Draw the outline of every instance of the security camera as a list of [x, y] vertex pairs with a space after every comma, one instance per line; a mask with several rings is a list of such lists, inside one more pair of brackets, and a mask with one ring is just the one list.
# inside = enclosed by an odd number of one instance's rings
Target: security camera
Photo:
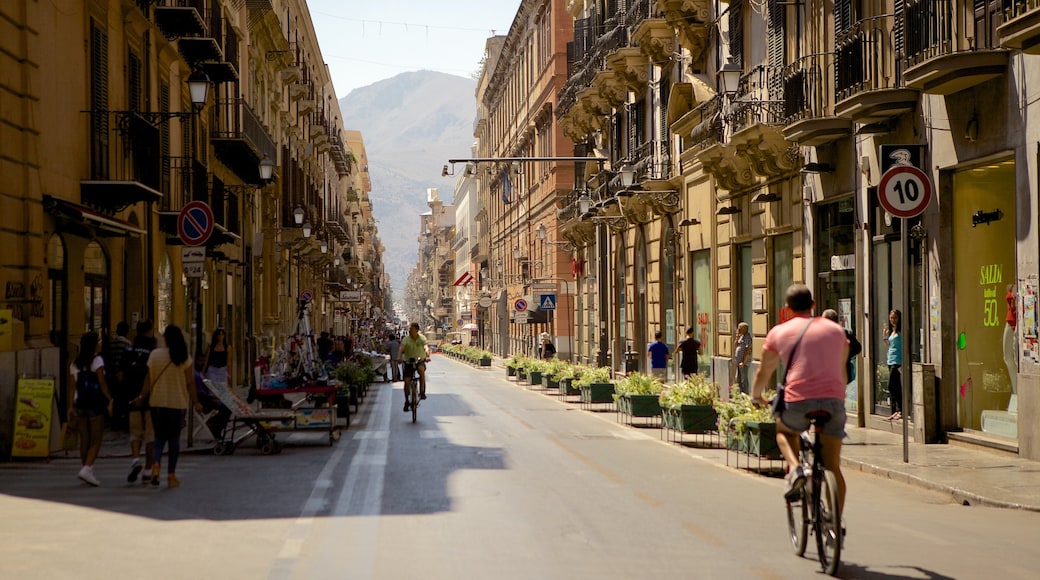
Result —
[[448, 165], [444, 164], [442, 170], [442, 177], [446, 177], [449, 176], [449, 170]]

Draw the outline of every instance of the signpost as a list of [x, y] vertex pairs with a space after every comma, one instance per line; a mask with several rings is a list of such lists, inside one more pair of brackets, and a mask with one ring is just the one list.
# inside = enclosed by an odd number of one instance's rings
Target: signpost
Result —
[[204, 244], [212, 234], [215, 222], [212, 211], [204, 201], [195, 200], [188, 203], [181, 209], [177, 220], [178, 234], [182, 242], [188, 246], [196, 246]]
[[206, 247], [186, 246], [182, 248], [182, 264], [184, 275], [189, 278], [202, 278], [204, 275], [205, 267]]
[[931, 202], [933, 189], [929, 176], [913, 164], [914, 159], [920, 162], [921, 146], [910, 145], [902, 146], [896, 145], [881, 149], [882, 164], [892, 163], [883, 173], [878, 186], [879, 204], [890, 214], [900, 219], [900, 238], [905, 254], [902, 258], [901, 269], [902, 288], [901, 297], [903, 308], [900, 331], [902, 340], [900, 378], [903, 384], [901, 407], [902, 414], [903, 456], [904, 463], [909, 463], [908, 420], [908, 406], [912, 380], [909, 362], [909, 341], [906, 335], [912, 319], [909, 311], [910, 299], [909, 266], [909, 242], [907, 221], [922, 214]]
[[514, 304], [514, 308], [517, 313], [526, 312], [528, 308], [528, 302], [524, 298], [520, 298], [515, 300]]

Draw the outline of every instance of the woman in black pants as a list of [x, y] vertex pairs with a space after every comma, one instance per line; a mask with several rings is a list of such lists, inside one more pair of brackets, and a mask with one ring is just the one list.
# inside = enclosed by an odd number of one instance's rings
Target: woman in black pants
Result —
[[903, 392], [901, 381], [902, 349], [901, 316], [901, 312], [895, 309], [890, 312], [888, 320], [883, 329], [883, 335], [888, 348], [886, 361], [890, 371], [888, 389], [890, 394], [892, 414], [886, 420], [891, 421], [901, 419], [901, 412]]
[[182, 330], [177, 326], [169, 324], [163, 332], [166, 347], [153, 350], [148, 359], [148, 379], [141, 396], [134, 404], [147, 402], [151, 408], [155, 435], [154, 456], [150, 483], [158, 487], [164, 446], [169, 445], [169, 461], [167, 471], [169, 488], [179, 487], [180, 483], [175, 474], [180, 448], [180, 436], [189, 404], [201, 412], [201, 405], [197, 397], [192, 364]]

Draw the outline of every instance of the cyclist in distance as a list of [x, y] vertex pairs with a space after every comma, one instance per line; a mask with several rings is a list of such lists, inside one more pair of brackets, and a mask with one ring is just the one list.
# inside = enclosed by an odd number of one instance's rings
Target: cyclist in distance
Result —
[[[419, 400], [426, 400], [425, 362], [429, 360], [429, 348], [425, 336], [419, 332], [419, 324], [414, 322], [410, 324], [408, 334], [401, 344], [401, 358], [405, 360], [404, 369], [404, 392], [405, 398], [404, 411], [408, 412], [410, 408], [409, 395], [411, 383], [416, 370], [419, 376]], [[417, 361], [413, 367], [412, 360]]]
[[[814, 301], [810, 289], [803, 284], [791, 284], [786, 293], [786, 303], [794, 315], [792, 319], [774, 327], [768, 332], [763, 347], [761, 362], [752, 385], [752, 400], [755, 405], [764, 405], [763, 392], [781, 361], [789, 365], [784, 393], [784, 408], [777, 413], [777, 443], [789, 467], [785, 497], [795, 499], [805, 484], [806, 474], [799, 461], [800, 435], [811, 425], [805, 414], [819, 410], [827, 411], [831, 416], [821, 435], [824, 467], [836, 473], [839, 505], [844, 508], [845, 483], [840, 464], [842, 441], [845, 435], [845, 364], [850, 346], [842, 327], [827, 321], [816, 321], [812, 316]], [[800, 334], [801, 342], [794, 348]], [[789, 360], [793, 349], [794, 358]]]

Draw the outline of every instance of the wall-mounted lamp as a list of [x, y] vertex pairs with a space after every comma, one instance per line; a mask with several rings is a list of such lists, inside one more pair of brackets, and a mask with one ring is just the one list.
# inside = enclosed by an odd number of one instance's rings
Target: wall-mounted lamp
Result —
[[476, 163], [467, 163], [465, 173], [468, 176], [472, 177], [477, 175], [478, 171]]
[[687, 218], [680, 221], [678, 225], [681, 227], [693, 226], [694, 225], [700, 225], [700, 220], [693, 218]]
[[592, 203], [592, 199], [587, 193], [583, 193], [577, 200], [580, 214], [583, 216], [589, 212]]
[[308, 238], [311, 236], [312, 230], [312, 226], [308, 223], [304, 223], [302, 227], [302, 231], [303, 235], [304, 238]]
[[200, 69], [196, 68], [187, 79], [190, 98], [193, 106], [198, 109], [204, 106], [207, 99], [210, 81], [209, 77]]
[[453, 168], [453, 166], [451, 171], [449, 171], [449, 166], [447, 165], [443, 165], [441, 176], [444, 177], [454, 175]]
[[341, 265], [342, 261], [341, 257], [339, 256], [335, 256], [334, 261], [334, 265], [338, 267], [339, 266]]
[[734, 93], [737, 91], [740, 79], [743, 72], [742, 68], [733, 62], [731, 57], [727, 57], [727, 62], [716, 72], [718, 86], [718, 90], [723, 93]]
[[512, 161], [511, 166], [513, 173], [519, 175], [523, 173], [522, 165], [517, 161]]
[[804, 165], [801, 169], [801, 173], [833, 173], [836, 169], [831, 165], [826, 163], [810, 162]]
[[731, 205], [729, 206], [723, 206], [719, 208], [716, 212], [716, 216], [722, 216], [738, 214], [741, 210], [737, 207]]
[[274, 170], [276, 165], [266, 154], [259, 164], [259, 171], [260, 179], [265, 183], [270, 181], [273, 177]]
[[300, 225], [304, 222], [305, 212], [303, 208], [297, 205], [293, 212], [293, 220], [296, 225]]
[[757, 194], [751, 201], [754, 203], [760, 204], [776, 202], [781, 200], [782, 196], [774, 192], [765, 192]]
[[630, 188], [634, 182], [635, 172], [634, 168], [630, 165], [625, 165], [620, 169], [621, 183], [622, 187], [626, 189]]
[[979, 210], [972, 215], [972, 222], [973, 228], [980, 224], [985, 224], [987, 225], [991, 222], [1001, 220], [1004, 216], [1003, 212], [998, 208], [990, 212], [986, 212]]
[[320, 252], [323, 254], [327, 253], [329, 248], [328, 245], [327, 241], [323, 240], [321, 240], [319, 246]]

